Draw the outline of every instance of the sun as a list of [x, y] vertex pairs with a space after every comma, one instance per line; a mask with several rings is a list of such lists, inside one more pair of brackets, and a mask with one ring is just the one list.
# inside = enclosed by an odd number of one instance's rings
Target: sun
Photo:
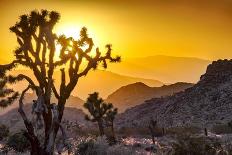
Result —
[[[68, 24], [64, 25], [60, 25], [55, 28], [54, 31], [58, 36], [63, 35], [67, 36], [65, 37], [71, 37], [75, 39], [73, 40], [78, 40], [80, 37], [80, 31], [83, 26], [72, 24]], [[94, 34], [92, 30], [90, 34], [90, 32], [88, 29], [88, 35], [93, 39], [94, 43], [94, 47], [98, 47], [97, 39], [95, 37], [94, 39]], [[56, 47], [56, 49], [55, 58], [53, 59], [58, 60], [59, 58], [60, 51], [61, 49], [61, 45], [57, 44]], [[94, 56], [95, 54], [93, 49], [90, 53], [91, 56]], [[84, 45], [82, 49], [84, 50], [89, 47]], [[78, 56], [75, 57], [78, 58]]]
[[57, 29], [56, 28], [56, 32], [58, 36], [63, 35], [65, 35], [67, 37], [72, 37], [76, 40], [77, 39], [79, 39], [80, 31], [80, 29], [82, 28], [78, 27], [65, 26]]

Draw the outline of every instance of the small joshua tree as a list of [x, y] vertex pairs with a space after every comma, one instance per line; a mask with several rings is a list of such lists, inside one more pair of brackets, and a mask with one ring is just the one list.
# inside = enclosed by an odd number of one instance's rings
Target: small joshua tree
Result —
[[108, 126], [109, 125], [111, 128], [112, 134], [114, 141], [116, 137], [115, 136], [114, 125], [114, 121], [116, 114], [117, 116], [118, 110], [118, 109], [113, 107], [107, 111], [105, 118], [105, 120]]
[[94, 122], [97, 122], [99, 127], [99, 131], [101, 136], [104, 135], [104, 129], [103, 124], [104, 118], [107, 112], [113, 108], [113, 105], [110, 103], [105, 103], [102, 98], [99, 98], [99, 94], [96, 92], [92, 93], [94, 94], [89, 94], [89, 97], [88, 97], [86, 102], [84, 103], [84, 107], [89, 111], [90, 115], [87, 115], [85, 116], [86, 120]]

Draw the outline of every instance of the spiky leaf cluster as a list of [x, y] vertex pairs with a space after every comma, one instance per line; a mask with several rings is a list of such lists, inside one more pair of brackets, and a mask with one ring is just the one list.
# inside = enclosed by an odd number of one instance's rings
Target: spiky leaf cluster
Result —
[[118, 109], [116, 108], [113, 108], [109, 109], [106, 113], [105, 119], [107, 123], [113, 123], [114, 120], [116, 115], [117, 115], [118, 111]]
[[89, 111], [90, 115], [86, 115], [86, 119], [93, 122], [99, 121], [100, 119], [104, 119], [102, 118], [107, 116], [105, 115], [110, 112], [108, 111], [112, 111], [113, 105], [110, 103], [105, 103], [103, 99], [98, 96], [100, 95], [96, 92], [93, 93], [88, 95], [90, 96], [88, 97], [86, 102], [84, 103], [84, 107]]
[[0, 79], [0, 99], [1, 97], [0, 103], [0, 107], [4, 108], [10, 105], [16, 100], [19, 95], [18, 92], [14, 92], [14, 90], [12, 89], [7, 87], [7, 83], [10, 82], [10, 83], [12, 82], [10, 78], [8, 77], [10, 76], [6, 76], [3, 74], [1, 74]]

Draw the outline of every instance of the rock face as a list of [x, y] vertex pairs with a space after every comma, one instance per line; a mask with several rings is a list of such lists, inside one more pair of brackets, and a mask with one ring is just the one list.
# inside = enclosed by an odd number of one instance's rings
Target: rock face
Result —
[[173, 95], [168, 97], [154, 98], [149, 100], [142, 104], [128, 110], [124, 113], [118, 116], [116, 122], [116, 126], [125, 126], [129, 127], [136, 126], [141, 127], [148, 122], [151, 117], [152, 117], [158, 121], [158, 125], [162, 127], [183, 126], [211, 127], [218, 124], [226, 124], [231, 121], [232, 101], [232, 60], [218, 60], [209, 65], [205, 74], [201, 76], [200, 80], [197, 84], [192, 87], [187, 89], [183, 92], [177, 93]]
[[130, 84], [122, 87], [120, 88], [110, 95], [108, 97], [106, 100], [106, 102], [114, 103], [112, 104], [119, 109], [119, 112], [123, 112], [127, 109], [135, 106], [142, 103], [146, 100], [157, 97], [166, 96], [174, 94], [174, 93], [182, 91], [188, 88], [193, 86], [193, 84], [180, 82], [174, 84], [161, 86], [162, 87], [150, 87], [145, 84], [141, 82], [137, 82], [137, 83]]

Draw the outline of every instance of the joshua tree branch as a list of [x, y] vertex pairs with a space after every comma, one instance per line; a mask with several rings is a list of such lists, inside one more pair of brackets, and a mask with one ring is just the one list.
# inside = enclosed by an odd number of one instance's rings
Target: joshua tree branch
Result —
[[21, 116], [24, 121], [26, 127], [30, 135], [31, 134], [35, 136], [34, 131], [34, 129], [31, 123], [28, 119], [23, 109], [23, 101], [25, 93], [31, 88], [30, 84], [22, 93], [19, 100], [19, 105], [18, 112], [19, 112]]
[[55, 87], [54, 82], [52, 84], [52, 89], [56, 98], [59, 99], [60, 97], [60, 96], [57, 91]]

